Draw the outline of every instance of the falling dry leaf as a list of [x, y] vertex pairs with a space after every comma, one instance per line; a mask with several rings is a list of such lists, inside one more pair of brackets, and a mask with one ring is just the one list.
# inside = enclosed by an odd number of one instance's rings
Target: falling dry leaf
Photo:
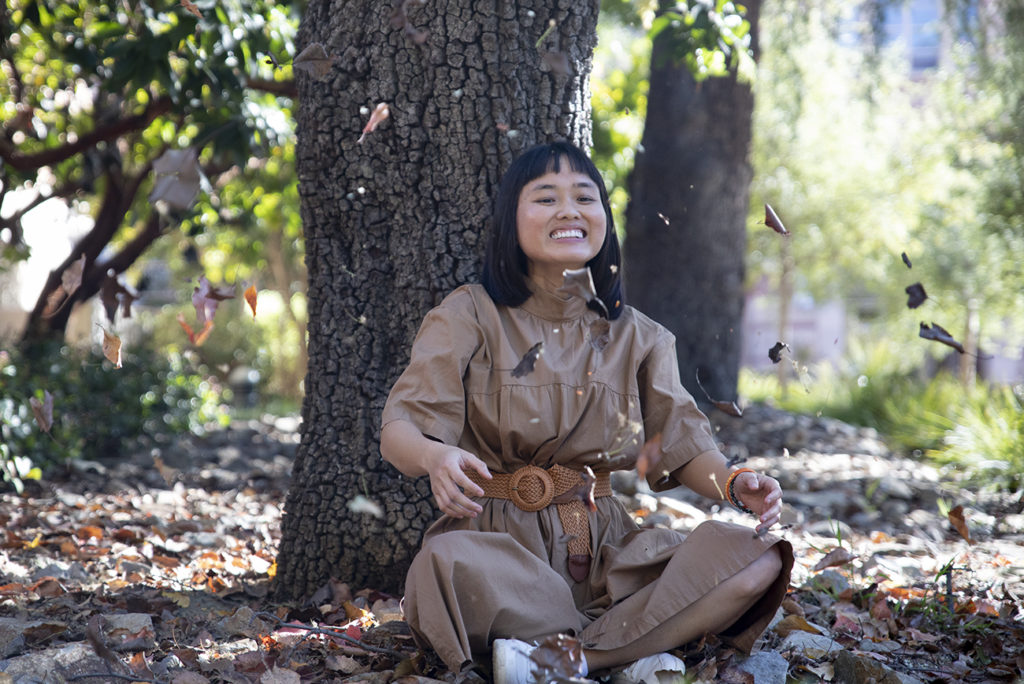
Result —
[[768, 353], [770, 360], [774, 363], [779, 363], [781, 360], [781, 353], [784, 349], [790, 351], [791, 354], [792, 351], [787, 344], [781, 341], [777, 341], [771, 348]]
[[765, 203], [765, 224], [770, 227], [778, 233], [782, 235], [789, 235], [789, 231], [785, 227], [774, 210], [769, 204]]
[[666, 226], [670, 225], [670, 221], [668, 217], [664, 214], [660, 212], [659, 211], [658, 216], [658, 217], [664, 222]]
[[203, 175], [198, 163], [198, 153], [196, 149], [189, 147], [184, 149], [169, 149], [153, 162], [153, 169], [156, 179], [148, 198], [150, 202], [164, 201], [170, 207], [183, 210], [191, 207], [198, 195], [203, 182]]
[[213, 286], [203, 274], [199, 280], [199, 286], [194, 287], [192, 302], [196, 312], [197, 323], [203, 325], [207, 322], [212, 320], [220, 302], [235, 297], [231, 289], [220, 289]]
[[588, 307], [598, 312], [603, 318], [608, 318], [608, 311], [604, 303], [597, 295], [591, 272], [587, 266], [579, 269], [567, 269], [562, 272], [564, 282], [557, 292], [583, 298], [587, 302]]
[[204, 324], [203, 327], [197, 335], [185, 320], [183, 314], [179, 313], [177, 319], [180, 325], [186, 333], [191, 343], [197, 346], [201, 346], [205, 342], [213, 328], [213, 321], [208, 319]]
[[571, 62], [565, 53], [555, 50], [540, 50], [541, 62], [546, 65], [551, 72], [564, 77], [570, 76], [573, 72]]
[[100, 288], [100, 299], [109, 322], [114, 323], [116, 312], [120, 306], [124, 318], [131, 318], [131, 304], [138, 298], [135, 294], [122, 285], [113, 270], [109, 270]]
[[203, 16], [201, 12], [195, 4], [189, 0], [180, 0], [180, 5], [186, 9], [190, 13], [201, 19]]
[[963, 505], [958, 505], [948, 512], [947, 516], [951, 524], [964, 539], [973, 545], [974, 541], [971, 539], [964, 513]]
[[68, 297], [71, 297], [78, 289], [81, 285], [87, 256], [83, 255], [65, 269], [61, 276], [62, 286]]
[[953, 348], [962, 354], [966, 352], [962, 344], [955, 340], [949, 332], [934, 322], [929, 326], [922, 322], [920, 322], [919, 336], [926, 339], [937, 341]]
[[610, 341], [610, 324], [608, 320], [604, 318], [596, 318], [589, 326], [589, 340], [592, 347], [598, 352], [602, 352]]
[[294, 68], [304, 72], [316, 78], [322, 78], [330, 73], [333, 59], [326, 51], [324, 47], [321, 43], [315, 42], [309, 45], [300, 52], [294, 59], [292, 63]]
[[529, 349], [523, 356], [519, 362], [511, 372], [512, 377], [522, 377], [533, 372], [536, 361], [542, 352], [543, 342], [538, 342]]
[[245, 300], [251, 308], [254, 320], [256, 315], [257, 294], [257, 290], [254, 284], [252, 284], [244, 291], [244, 296]]
[[909, 285], [905, 289], [905, 291], [908, 295], [907, 307], [913, 309], [919, 307], [928, 297], [922, 284], [920, 282]]
[[643, 444], [636, 462], [636, 468], [639, 479], [645, 479], [648, 472], [658, 464], [662, 458], [661, 445], [661, 433], [659, 433]]
[[408, 38], [417, 44], [423, 44], [429, 36], [429, 32], [415, 27], [409, 19], [407, 14], [409, 7], [422, 5], [425, 4], [425, 0], [396, 0], [389, 22], [392, 29], [402, 29]]
[[387, 103], [382, 102], [377, 104], [370, 116], [370, 117], [363, 129], [360, 138], [356, 141], [361, 144], [367, 135], [375, 131], [382, 122], [389, 118], [390, 114], [389, 107]]
[[729, 415], [736, 417], [742, 417], [742, 411], [737, 404], [733, 401], [717, 400], [712, 398], [702, 384], [699, 377], [699, 368], [695, 375], [696, 381], [698, 386], [702, 391], [709, 402], [717, 409]]
[[347, 503], [347, 507], [352, 513], [361, 514], [368, 514], [378, 518], [383, 518], [385, 514], [380, 505], [376, 502], [360, 494], [356, 496]]
[[577, 639], [563, 634], [546, 637], [530, 654], [530, 659], [536, 665], [534, 669], [538, 681], [561, 681], [579, 676], [582, 670], [583, 662], [583, 651], [581, 642]]
[[54, 402], [53, 397], [48, 390], [44, 390], [44, 397], [42, 401], [34, 396], [30, 397], [29, 402], [36, 421], [40, 428], [45, 433], [50, 434], [52, 428], [53, 416], [53, 408]]
[[811, 570], [815, 572], [831, 567], [844, 565], [849, 563], [857, 557], [852, 554], [846, 549], [842, 547], [837, 547], [825, 555]]
[[907, 252], [901, 252], [901, 258], [903, 262], [907, 267], [908, 269], [912, 268], [912, 264], [911, 261], [906, 253]]
[[104, 337], [102, 347], [104, 356], [115, 365], [118, 369], [122, 367], [121, 352], [121, 339], [117, 336], [110, 333], [105, 329], [100, 328], [103, 330]]

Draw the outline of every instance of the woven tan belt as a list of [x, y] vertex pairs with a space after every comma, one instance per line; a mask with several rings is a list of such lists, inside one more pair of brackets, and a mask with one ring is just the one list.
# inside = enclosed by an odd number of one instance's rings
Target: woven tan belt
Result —
[[589, 498], [587, 489], [593, 487], [592, 497], [612, 496], [609, 474], [605, 471], [592, 477], [587, 473], [556, 465], [548, 469], [527, 465], [511, 473], [493, 473], [490, 481], [471, 470], [465, 471], [468, 477], [484, 490], [484, 497], [510, 500], [522, 510], [531, 512], [540, 510], [552, 504], [556, 505], [558, 515], [564, 531], [570, 538], [568, 542], [568, 564], [570, 576], [578, 582], [586, 578], [589, 573], [591, 558], [590, 529], [587, 506], [584, 502]]

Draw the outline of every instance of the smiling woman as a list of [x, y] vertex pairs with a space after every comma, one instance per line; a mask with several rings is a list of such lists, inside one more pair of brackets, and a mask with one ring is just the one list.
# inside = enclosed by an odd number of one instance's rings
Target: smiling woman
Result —
[[[381, 453], [408, 477], [427, 475], [441, 518], [429, 529], [406, 577], [405, 616], [419, 644], [433, 648], [453, 672], [479, 666], [499, 684], [532, 682], [531, 642], [555, 636], [575, 643], [573, 671], [553, 673], [567, 677], [624, 667], [627, 680], [652, 681], [657, 671], [682, 672], [683, 662], [664, 652], [713, 632], [748, 651], [786, 594], [792, 559], [790, 544], [766, 534], [781, 513], [781, 488], [773, 478], [728, 466], [703, 415], [679, 381], [673, 335], [623, 301], [619, 250], [606, 192], [598, 172], [582, 150], [563, 142], [532, 147], [511, 165], [499, 188], [482, 284], [462, 285], [427, 315], [413, 344], [409, 365], [392, 388], [382, 415]], [[648, 484], [657, 492], [683, 484], [711, 499], [725, 500], [757, 517], [755, 528], [716, 521], [705, 522], [688, 536], [666, 529], [641, 529], [611, 492], [609, 472], [635, 468], [644, 452]]]

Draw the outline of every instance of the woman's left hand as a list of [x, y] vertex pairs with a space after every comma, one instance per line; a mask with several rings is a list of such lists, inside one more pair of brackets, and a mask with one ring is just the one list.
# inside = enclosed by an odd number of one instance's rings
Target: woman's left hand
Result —
[[755, 512], [759, 517], [759, 523], [755, 529], [758, 535], [762, 534], [779, 522], [782, 508], [782, 491], [779, 482], [770, 476], [752, 472], [744, 472], [737, 475], [734, 483], [736, 496], [742, 503]]

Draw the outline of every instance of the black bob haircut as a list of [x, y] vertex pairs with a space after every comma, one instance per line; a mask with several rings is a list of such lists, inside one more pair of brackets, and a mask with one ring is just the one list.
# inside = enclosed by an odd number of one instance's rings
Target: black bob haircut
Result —
[[482, 284], [495, 303], [510, 306], [519, 306], [533, 294], [527, 282], [527, 259], [519, 244], [517, 226], [517, 209], [520, 193], [528, 183], [549, 172], [559, 173], [564, 160], [572, 171], [587, 175], [597, 186], [606, 217], [606, 233], [604, 243], [596, 256], [588, 262], [598, 296], [604, 303], [610, 318], [614, 320], [621, 315], [625, 299], [621, 276], [621, 253], [615, 230], [609, 199], [603, 180], [594, 164], [581, 149], [570, 143], [562, 141], [537, 145], [527, 150], [513, 162], [502, 178], [495, 201], [490, 237], [483, 266]]

